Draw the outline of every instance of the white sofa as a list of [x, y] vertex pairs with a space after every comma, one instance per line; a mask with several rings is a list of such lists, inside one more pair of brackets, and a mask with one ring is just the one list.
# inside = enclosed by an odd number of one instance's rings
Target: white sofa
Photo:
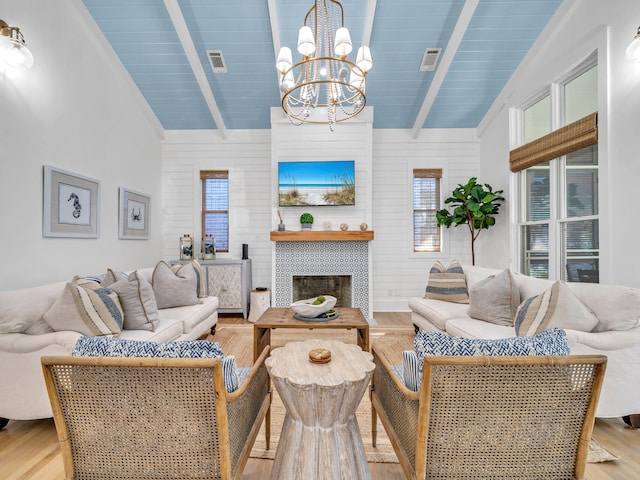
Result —
[[[631, 287], [586, 283], [570, 283], [565, 283], [573, 293], [597, 318], [597, 325], [588, 331], [565, 328], [572, 354], [601, 354], [609, 357], [603, 386], [596, 414], [599, 417], [621, 417], [626, 415], [640, 413], [640, 290]], [[468, 316], [469, 304], [451, 302], [429, 298], [416, 298], [409, 299], [412, 321], [416, 328], [445, 332], [453, 336], [486, 339], [496, 339], [517, 336], [514, 325], [500, 325]], [[519, 292], [519, 301], [523, 302], [547, 290], [555, 282], [531, 277], [512, 272], [512, 278]], [[487, 277], [500, 274], [502, 270], [471, 266], [462, 266], [469, 290]]]
[[[2, 392], [0, 399], [0, 421], [6, 424], [6, 419], [25, 420], [51, 417], [52, 413], [46, 389], [40, 360], [42, 356], [70, 355], [77, 341], [82, 335], [76, 331], [51, 331], [42, 318], [60, 295], [68, 282], [58, 282], [41, 286], [0, 292], [0, 388]], [[195, 340], [212, 331], [218, 320], [218, 297], [208, 296], [200, 299], [198, 304], [158, 309], [159, 322], [154, 331], [141, 329], [131, 330], [123, 329], [118, 338], [162, 342], [178, 340]], [[151, 284], [154, 268], [143, 268], [136, 271]]]

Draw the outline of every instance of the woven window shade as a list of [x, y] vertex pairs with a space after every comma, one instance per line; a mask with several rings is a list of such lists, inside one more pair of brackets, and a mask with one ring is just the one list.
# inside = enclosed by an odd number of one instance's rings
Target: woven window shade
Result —
[[597, 111], [579, 120], [515, 149], [510, 152], [510, 168], [512, 172], [517, 172], [593, 145], [598, 144], [597, 117]]
[[440, 169], [414, 169], [414, 178], [442, 178], [442, 170]]

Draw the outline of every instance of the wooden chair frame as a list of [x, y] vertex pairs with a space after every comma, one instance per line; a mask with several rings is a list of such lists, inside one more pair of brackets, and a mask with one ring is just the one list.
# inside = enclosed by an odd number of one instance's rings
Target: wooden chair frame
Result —
[[372, 441], [376, 444], [376, 416], [379, 416], [408, 479], [485, 479], [508, 478], [517, 472], [520, 478], [583, 478], [596, 409], [607, 361], [605, 356], [489, 357], [425, 357], [421, 386], [417, 392], [407, 389], [391, 366], [401, 364], [397, 347], [385, 349], [384, 341], [379, 346], [374, 342], [372, 351], [376, 365], [371, 386], [372, 416]]
[[[136, 478], [201, 478], [240, 479], [263, 420], [269, 417], [271, 398], [269, 379], [264, 362], [270, 352], [267, 346], [252, 367], [246, 379], [235, 392], [227, 393], [224, 384], [221, 359], [90, 357], [57, 356], [42, 358], [42, 365], [63, 459], [66, 479], [108, 479], [117, 477]], [[265, 431], [268, 449], [270, 431]]]

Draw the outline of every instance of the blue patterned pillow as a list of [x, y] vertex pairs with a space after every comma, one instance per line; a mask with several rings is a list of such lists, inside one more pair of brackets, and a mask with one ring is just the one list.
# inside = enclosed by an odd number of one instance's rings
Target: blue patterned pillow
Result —
[[533, 356], [556, 355], [568, 355], [570, 351], [565, 331], [561, 329], [555, 328], [546, 330], [538, 334], [531, 336], [514, 337], [502, 339], [472, 339], [451, 336], [445, 333], [419, 330], [414, 340], [414, 352], [403, 352], [403, 377], [406, 386], [414, 391], [418, 390], [422, 376], [423, 356]]
[[414, 391], [418, 390], [421, 382], [422, 370], [422, 359], [419, 359], [415, 351], [408, 350], [402, 352], [403, 361], [402, 370], [402, 378], [406, 387]]
[[108, 337], [94, 337], [84, 336], [79, 338], [72, 353], [73, 356], [112, 357], [152, 357], [175, 358], [222, 358], [224, 380], [225, 386], [228, 392], [236, 391], [240, 384], [234, 356], [225, 357], [221, 347], [219, 343], [202, 340], [192, 341], [178, 341], [162, 343], [147, 341], [120, 339]]

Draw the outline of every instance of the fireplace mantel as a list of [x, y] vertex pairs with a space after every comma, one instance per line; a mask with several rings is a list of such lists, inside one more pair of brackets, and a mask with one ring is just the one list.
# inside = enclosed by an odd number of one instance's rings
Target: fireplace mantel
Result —
[[373, 231], [277, 231], [271, 232], [273, 250], [272, 307], [287, 307], [295, 300], [293, 296], [293, 286], [294, 276], [351, 276], [351, 307], [360, 308], [368, 320], [372, 319], [371, 272], [370, 240], [373, 240]]
[[270, 231], [270, 239], [273, 241], [372, 241], [374, 238], [374, 232], [369, 230], [365, 231], [348, 230], [346, 231], [324, 231], [303, 230], [299, 231]]

